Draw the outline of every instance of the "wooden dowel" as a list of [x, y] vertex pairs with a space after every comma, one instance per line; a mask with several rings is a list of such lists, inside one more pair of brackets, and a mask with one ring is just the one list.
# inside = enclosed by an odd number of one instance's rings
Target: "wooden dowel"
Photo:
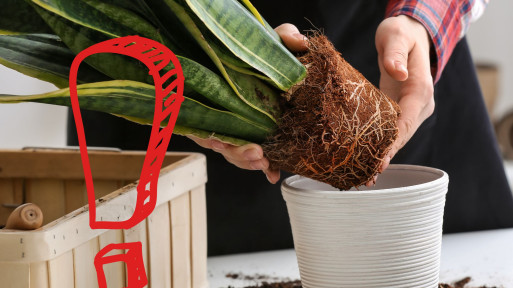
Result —
[[42, 226], [43, 220], [43, 214], [40, 208], [36, 204], [30, 203], [26, 203], [16, 208], [9, 216], [6, 224], [4, 228], [6, 229], [25, 230], [33, 230], [38, 228]]

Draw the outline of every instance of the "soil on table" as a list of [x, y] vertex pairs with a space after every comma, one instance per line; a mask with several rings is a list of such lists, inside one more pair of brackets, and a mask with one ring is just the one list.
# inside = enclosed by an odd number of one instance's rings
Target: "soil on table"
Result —
[[295, 280], [297, 281], [280, 282], [276, 282], [272, 283], [263, 282], [262, 285], [258, 286], [249, 286], [244, 288], [302, 288], [301, 281], [299, 280]]
[[439, 284], [439, 288], [497, 288], [499, 287], [493, 286], [483, 286], [475, 287], [465, 286], [471, 281], [471, 277], [466, 277], [456, 282], [451, 285], [442, 283]]
[[[291, 281], [275, 282], [271, 283], [263, 282], [261, 285], [257, 286], [248, 286], [244, 288], [302, 288], [301, 281], [299, 280], [294, 280], [296, 281]], [[467, 277], [451, 284], [440, 283], [438, 287], [439, 288], [497, 288], [499, 287], [493, 286], [489, 286], [471, 287], [466, 285], [471, 281], [471, 277]]]

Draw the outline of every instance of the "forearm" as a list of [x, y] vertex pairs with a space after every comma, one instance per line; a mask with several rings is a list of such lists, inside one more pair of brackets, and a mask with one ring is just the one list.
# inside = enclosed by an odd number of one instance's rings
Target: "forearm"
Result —
[[432, 61], [433, 75], [435, 82], [437, 82], [453, 50], [457, 43], [465, 34], [470, 23], [481, 16], [489, 0], [432, 0], [428, 1], [408, 0], [390, 0], [387, 7], [386, 17], [402, 15], [406, 15], [411, 17], [423, 24], [431, 38], [432, 44]]

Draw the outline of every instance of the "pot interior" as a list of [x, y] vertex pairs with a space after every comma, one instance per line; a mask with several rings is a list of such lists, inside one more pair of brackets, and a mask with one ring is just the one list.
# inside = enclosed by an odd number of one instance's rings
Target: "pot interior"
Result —
[[[381, 174], [378, 177], [376, 184], [370, 187], [364, 186], [350, 189], [349, 191], [356, 191], [360, 192], [382, 190], [392, 190], [400, 188], [403, 189], [407, 187], [414, 189], [424, 188], [422, 186], [432, 186], [439, 184], [438, 182], [443, 181], [443, 178], [447, 177], [446, 173], [440, 170], [433, 168], [421, 166], [393, 164]], [[340, 191], [340, 190], [328, 184], [300, 176], [294, 176], [289, 178], [285, 181], [284, 185], [294, 190], [305, 191]]]

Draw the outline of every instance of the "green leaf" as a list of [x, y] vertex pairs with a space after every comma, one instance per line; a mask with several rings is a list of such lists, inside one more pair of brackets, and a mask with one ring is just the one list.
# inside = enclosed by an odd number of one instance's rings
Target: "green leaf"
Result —
[[[228, 64], [232, 66], [249, 69], [253, 68], [252, 67], [233, 54], [216, 36], [212, 34], [204, 24], [196, 17], [192, 17], [196, 26], [197, 26], [203, 37], [197, 40], [204, 41], [208, 44], [219, 58], [224, 65]], [[193, 14], [189, 16], [194, 16]]]
[[252, 143], [248, 141], [232, 137], [203, 130], [177, 125], [175, 125], [173, 133], [175, 134], [182, 135], [186, 136], [191, 135], [204, 139], [215, 139], [225, 143], [227, 143], [238, 146], [241, 146]]
[[[112, 81], [84, 84], [77, 86], [80, 107], [84, 109], [99, 111], [122, 116], [128, 118], [133, 117], [137, 119], [149, 121], [153, 119], [155, 103], [155, 91], [153, 86], [135, 81], [116, 80]], [[203, 130], [249, 141], [261, 143], [272, 131], [249, 122], [236, 114], [230, 112], [214, 109], [189, 98], [185, 97], [184, 101], [181, 105], [176, 124], [181, 126]], [[19, 96], [11, 95], [0, 95], [0, 103], [35, 102], [66, 106], [70, 106], [69, 88], [59, 90], [43, 94]]]
[[0, 34], [13, 34], [36, 33], [52, 33], [52, 31], [28, 3], [24, 0], [0, 0]]
[[[110, 39], [112, 38], [98, 31], [81, 26], [46, 10], [38, 6], [34, 6], [36, 10], [47, 23], [55, 32], [71, 51], [77, 54], [83, 50], [97, 43]], [[130, 57], [114, 54], [107, 54], [104, 53], [92, 55], [85, 59], [85, 62], [104, 74], [114, 79], [132, 80], [151, 84], [153, 80], [144, 64]]]
[[[178, 56], [185, 77], [186, 93], [194, 90], [213, 102], [243, 117], [272, 129], [274, 128], [275, 124], [271, 119], [247, 105], [238, 97], [226, 82], [220, 76], [192, 60]], [[142, 63], [135, 59], [115, 54], [94, 54], [85, 59], [86, 62], [109, 77], [120, 80], [131, 80], [151, 84], [153, 84], [153, 79], [148, 73], [148, 69]], [[41, 8], [37, 6], [37, 10], [47, 22], [62, 39], [71, 50], [77, 53], [99, 42], [109, 39], [110, 37], [100, 32], [74, 23]], [[173, 68], [170, 64], [165, 70], [170, 70]]]
[[236, 85], [237, 89], [247, 102], [251, 103], [252, 106], [256, 107], [258, 111], [263, 111], [273, 119], [278, 119], [280, 116], [279, 96], [278, 90], [273, 89], [261, 80], [256, 77], [235, 71], [227, 67], [226, 70], [230, 78]]
[[[266, 127], [273, 130], [277, 125], [272, 119], [249, 106], [239, 98], [228, 84], [223, 78], [190, 59], [178, 57], [185, 77], [185, 82], [186, 86], [202, 95], [210, 101], [232, 112]], [[261, 87], [262, 91], [267, 94], [274, 93], [273, 91], [265, 90], [270, 88]], [[251, 82], [246, 85], [255, 85], [257, 79], [250, 79]], [[272, 94], [268, 98], [273, 99]], [[266, 107], [267, 110], [273, 107]], [[257, 89], [255, 86], [251, 89]]]
[[118, 37], [132, 35], [137, 35], [152, 39], [163, 43], [176, 53], [181, 54], [171, 41], [164, 41], [157, 28], [140, 16], [135, 13], [121, 7], [112, 5], [98, 0], [31, 0], [44, 9], [82, 26], [101, 32], [113, 38]]
[[[69, 72], [71, 64], [75, 56], [75, 54], [67, 48], [57, 36], [50, 34], [28, 34], [24, 35], [0, 35], [0, 64], [32, 77], [49, 82], [60, 88], [68, 87]], [[109, 80], [109, 78], [86, 64], [84, 64], [79, 73], [77, 81], [80, 83], [85, 83]]]
[[[251, 142], [244, 140], [212, 132], [194, 128], [187, 127], [179, 125], [175, 125], [173, 132], [173, 134], [185, 136], [194, 136], [203, 139], [215, 139], [227, 143], [238, 146], [246, 145], [251, 143]], [[145, 125], [152, 125], [152, 120], [126, 116], [113, 114], [114, 115], [128, 120], [137, 123]]]
[[[215, 69], [215, 67], [210, 59], [201, 48], [180, 20], [164, 1], [166, 0], [138, 0], [138, 2], [143, 1], [148, 6], [152, 13], [152, 17], [156, 17], [156, 21], [160, 30], [169, 38], [183, 51], [187, 51], [187, 54], [179, 54], [182, 56], [186, 57], [195, 61], [210, 69]], [[110, 0], [113, 1], [132, 1], [130, 0]]]
[[306, 76], [306, 69], [278, 40], [273, 37], [261, 23], [237, 1], [233, 0], [185, 0], [193, 12], [201, 19], [214, 35], [225, 44], [228, 49], [247, 63], [273, 80], [280, 89], [286, 91], [299, 82]]
[[282, 42], [280, 37], [270, 25], [260, 14], [257, 10], [249, 0], [239, 0], [240, 3], [255, 17], [257, 21], [261, 23], [271, 35], [272, 36], [277, 40], [281, 42]]
[[[248, 83], [237, 83], [241, 79], [252, 79], [245, 75], [237, 76], [241, 72], [233, 71], [229, 73], [224, 65], [222, 60], [218, 53], [222, 54], [222, 51], [214, 49], [211, 45], [215, 43], [207, 40], [208, 36], [204, 35], [194, 20], [195, 15], [189, 15], [186, 10], [188, 8], [181, 6], [176, 0], [165, 0], [170, 8], [184, 24], [202, 48], [212, 60], [230, 86], [241, 100], [255, 110], [270, 118], [270, 119], [264, 122], [258, 122], [261, 123], [268, 123], [271, 125], [276, 122], [273, 111], [273, 107], [268, 107], [257, 97], [253, 97], [256, 90], [263, 92], [272, 92], [272, 90], [266, 87], [266, 84], [257, 79]], [[270, 99], [274, 97], [270, 95], [266, 98]], [[245, 89], [240, 87], [250, 88], [252, 89]]]
[[[178, 25], [171, 26], [172, 33], [163, 25], [154, 12], [144, 0], [75, 0], [71, 1], [65, 0], [31, 0], [46, 10], [51, 12], [79, 25], [101, 32], [112, 37], [120, 37], [130, 35], [138, 35], [155, 40], [164, 44], [176, 54], [184, 56], [193, 59], [206, 59], [203, 54], [196, 56], [196, 52], [201, 51], [193, 41], [192, 37], [184, 38], [182, 34], [175, 36], [176, 29]], [[169, 13], [166, 18], [174, 18]]]
[[144, 19], [150, 22], [155, 26], [158, 26], [158, 22], [153, 12], [148, 5], [145, 0], [102, 0], [102, 2], [108, 4], [120, 7], [124, 9], [129, 10], [136, 13], [140, 16], [146, 18]]

